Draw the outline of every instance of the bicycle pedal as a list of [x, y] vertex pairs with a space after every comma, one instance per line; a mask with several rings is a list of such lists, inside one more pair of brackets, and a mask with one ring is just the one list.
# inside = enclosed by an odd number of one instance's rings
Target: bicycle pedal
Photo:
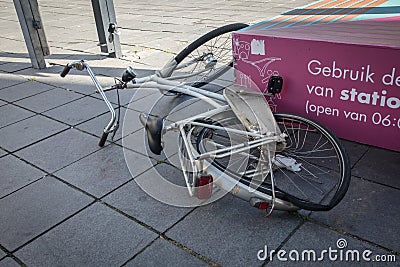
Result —
[[213, 181], [213, 177], [210, 175], [200, 175], [199, 179], [198, 177], [197, 192], [197, 198], [200, 199], [208, 199], [211, 197], [212, 193]]

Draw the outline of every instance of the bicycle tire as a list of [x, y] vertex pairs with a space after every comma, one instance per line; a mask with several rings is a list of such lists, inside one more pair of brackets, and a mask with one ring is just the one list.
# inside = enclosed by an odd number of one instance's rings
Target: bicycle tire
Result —
[[[336, 206], [344, 197], [348, 189], [351, 177], [350, 170], [350, 162], [347, 153], [337, 137], [326, 127], [315, 121], [301, 116], [288, 114], [274, 114], [276, 120], [282, 131], [289, 135], [287, 147], [276, 155], [287, 155], [284, 157], [290, 157], [303, 164], [302, 170], [298, 173], [290, 171], [291, 174], [275, 166], [274, 174], [276, 187], [275, 192], [277, 198], [291, 203], [302, 209], [313, 211], [324, 211], [329, 210]], [[225, 167], [226, 163], [214, 159], [210, 165], [235, 178], [238, 182], [250, 186], [252, 179], [244, 174], [240, 174], [236, 171]], [[321, 191], [324, 195], [316, 196], [315, 200], [305, 198], [300, 196], [299, 192], [308, 188], [301, 188], [298, 193], [294, 190], [301, 184], [306, 184], [309, 188]], [[203, 153], [207, 151], [202, 140], [208, 139], [212, 135], [210, 131], [215, 131], [205, 127], [201, 130], [197, 136], [197, 149], [199, 153]], [[316, 155], [309, 154], [310, 162], [305, 158], [308, 152], [313, 153], [312, 151], [306, 151], [310, 147], [306, 144], [307, 134], [313, 143], [313, 134], [316, 138], [316, 134], [322, 134], [315, 144], [311, 144], [316, 148]], [[271, 185], [267, 180], [258, 185], [257, 190], [271, 197], [272, 191]], [[322, 179], [329, 178], [329, 175], [338, 178], [334, 185], [328, 183], [329, 181], [323, 184]], [[317, 178], [321, 180], [317, 183], [322, 185], [318, 189], [311, 179]], [[331, 158], [329, 145], [336, 156], [334, 161]], [[300, 146], [297, 142], [303, 134], [305, 139]], [[319, 154], [327, 152], [329, 157], [320, 157]], [[314, 170], [321, 173], [312, 173], [313, 168]], [[333, 166], [336, 159], [337, 167]], [[315, 196], [315, 191], [311, 193]]]
[[[170, 77], [176, 75], [180, 75], [178, 70], [176, 69], [179, 64], [184, 62], [187, 59], [194, 58], [200, 56], [203, 51], [200, 48], [204, 47], [208, 54], [212, 54], [217, 61], [218, 68], [213, 68], [204, 75], [191, 79], [183, 80], [188, 85], [199, 88], [207, 84], [221, 76], [233, 66], [233, 62], [232, 47], [231, 49], [232, 42], [230, 33], [247, 27], [249, 25], [242, 23], [237, 23], [233, 24], [229, 24], [213, 30], [202, 36], [190, 44], [175, 56], [176, 65], [172, 71]], [[197, 66], [201, 64], [199, 60], [194, 69], [183, 70], [183, 73], [187, 73], [194, 72]], [[225, 47], [219, 47], [217, 51], [217, 47], [215, 47], [218, 43], [218, 38], [222, 38], [222, 45]], [[222, 50], [226, 54], [220, 55], [216, 54]], [[207, 47], [209, 42], [212, 46]]]

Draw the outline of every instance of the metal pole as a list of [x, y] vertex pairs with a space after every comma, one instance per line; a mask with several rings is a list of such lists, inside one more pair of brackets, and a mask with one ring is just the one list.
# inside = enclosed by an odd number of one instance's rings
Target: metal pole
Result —
[[49, 46], [48, 46], [46, 38], [44, 29], [42, 24], [37, 0], [13, 0], [14, 4], [18, 17], [29, 54], [33, 68], [40, 69], [46, 68], [46, 65], [44, 57], [50, 54]]
[[119, 38], [119, 34], [114, 7], [113, 0], [91, 0], [94, 14], [101, 52], [108, 53], [110, 57], [114, 57], [118, 58], [122, 57], [121, 47]]

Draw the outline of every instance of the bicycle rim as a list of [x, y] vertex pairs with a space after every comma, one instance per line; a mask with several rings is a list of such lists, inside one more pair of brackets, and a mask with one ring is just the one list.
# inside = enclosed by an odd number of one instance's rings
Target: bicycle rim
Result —
[[[171, 75], [172, 79], [182, 76], [179, 80], [194, 87], [200, 87], [218, 78], [230, 69], [231, 69], [233, 61], [232, 48], [232, 32], [236, 31], [248, 26], [247, 24], [237, 23], [224, 26], [216, 29], [204, 35], [192, 43], [179, 53], [175, 58], [178, 65]], [[194, 75], [189, 77], [183, 77], [188, 75]], [[179, 68], [184, 65], [186, 67]]]
[[[300, 208], [310, 210], [328, 210], [338, 204], [347, 191], [350, 180], [350, 169], [348, 157], [338, 140], [329, 130], [314, 121], [298, 116], [286, 114], [276, 114], [275, 117], [282, 132], [287, 135], [285, 150], [277, 151], [273, 161], [275, 185], [278, 198], [289, 201]], [[232, 164], [233, 158], [214, 159], [211, 164], [234, 177], [240, 182], [247, 184], [256, 181], [260, 181], [257, 189], [271, 196], [270, 174], [266, 170], [268, 169], [267, 162], [263, 162], [260, 156], [260, 149], [253, 149], [247, 154], [242, 154], [242, 158], [238, 160], [239, 155], [235, 156], [241, 166]], [[210, 149], [205, 143], [216, 143], [220, 146], [229, 146], [240, 140], [231, 140], [224, 131], [217, 132], [205, 127], [198, 136], [197, 147], [200, 153], [206, 152]], [[229, 119], [236, 124], [234, 116]]]

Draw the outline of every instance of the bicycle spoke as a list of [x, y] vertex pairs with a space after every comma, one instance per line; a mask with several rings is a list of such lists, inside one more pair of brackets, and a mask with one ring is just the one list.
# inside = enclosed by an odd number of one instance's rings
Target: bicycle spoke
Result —
[[305, 200], [308, 200], [309, 199], [307, 194], [301, 189], [298, 186], [290, 177], [289, 175], [280, 168], [277, 169], [286, 177], [288, 181], [290, 181], [297, 190], [303, 195]]
[[200, 39], [196, 42], [200, 42], [200, 44], [184, 57], [190, 59], [202, 58], [206, 55], [211, 55], [216, 61], [216, 65], [206, 71], [207, 64], [202, 60], [180, 69], [179, 72], [189, 74], [199, 74], [189, 77], [182, 77], [182, 79], [187, 84], [204, 84], [208, 83], [217, 78], [228, 70], [227, 66], [229, 66], [233, 60], [231, 39], [232, 35], [231, 32], [245, 26], [244, 24], [238, 24], [236, 25], [228, 26], [223, 30], [214, 36], [210, 36], [205, 39], [204, 43], [201, 43]]

